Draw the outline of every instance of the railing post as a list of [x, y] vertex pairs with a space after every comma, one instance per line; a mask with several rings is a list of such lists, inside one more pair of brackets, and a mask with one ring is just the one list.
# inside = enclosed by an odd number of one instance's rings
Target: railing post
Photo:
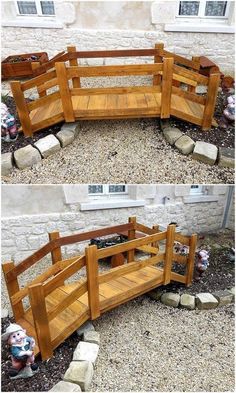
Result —
[[[135, 239], [135, 231], [136, 221], [136, 217], [129, 217], [129, 223], [132, 223], [134, 227], [132, 228], [134, 229], [129, 230], [128, 233], [128, 240], [131, 240]], [[135, 250], [131, 250], [127, 252], [127, 261], [128, 263], [134, 261], [134, 256]]]
[[19, 285], [17, 278], [10, 280], [7, 279], [7, 274], [10, 270], [14, 268], [14, 264], [11, 260], [10, 262], [6, 262], [2, 264], [2, 268], [4, 275], [7, 289], [13, 312], [14, 317], [16, 322], [24, 315], [24, 310], [22, 301], [19, 301], [17, 304], [13, 305], [11, 301], [11, 297], [20, 290]]
[[[200, 68], [200, 57], [194, 56], [192, 56], [192, 61], [196, 63], [199, 63], [199, 70]], [[194, 86], [188, 85], [187, 89], [189, 93], [190, 92], [195, 93], [196, 87]], [[193, 70], [196, 71], [196, 69]]]
[[210, 74], [209, 78], [208, 89], [204, 111], [202, 125], [202, 130], [205, 131], [209, 130], [211, 128], [212, 120], [214, 113], [216, 100], [218, 92], [218, 90], [220, 79], [220, 73], [216, 73], [214, 74]]
[[163, 71], [162, 84], [161, 105], [161, 118], [170, 118], [171, 104], [172, 82], [173, 74], [173, 69], [174, 59], [172, 58], [164, 58], [163, 61]]
[[175, 232], [175, 225], [168, 225], [167, 230], [166, 250], [165, 254], [164, 273], [164, 285], [167, 285], [170, 281], [172, 264], [173, 256], [173, 251]]
[[30, 138], [33, 134], [31, 120], [29, 115], [29, 111], [27, 106], [23, 92], [21, 88], [21, 83], [18, 81], [12, 81], [10, 84], [13, 95], [17, 108], [17, 110], [22, 128], [25, 136]]
[[[52, 264], [58, 263], [57, 262], [62, 260], [62, 258], [61, 247], [56, 247], [51, 253], [52, 260]], [[49, 239], [50, 241], [55, 240], [60, 238], [60, 233], [56, 231], [48, 234], [49, 235]]]
[[[153, 85], [159, 85], [161, 82], [161, 75], [154, 75], [153, 78]], [[161, 63], [162, 61], [162, 56], [159, 55], [161, 54], [155, 54], [154, 59], [154, 63]], [[162, 43], [157, 43], [159, 44], [155, 44], [155, 49], [158, 51], [162, 51], [164, 48], [164, 44]]]
[[[74, 77], [76, 78], [72, 78], [72, 83], [74, 88], [79, 88], [81, 87], [80, 78], [81, 77]], [[70, 66], [78, 66], [78, 60], [76, 59], [70, 59], [69, 62]], [[76, 52], [76, 47], [74, 46], [68, 46], [67, 49], [68, 52], [71, 53]]]
[[[39, 62], [33, 62], [31, 63], [32, 71], [33, 71], [41, 66], [41, 63]], [[37, 89], [39, 97], [43, 97], [47, 95], [46, 90], [40, 91], [39, 86], [37, 86]]]
[[[152, 229], [156, 231], [157, 234], [159, 231], [159, 225], [154, 225], [153, 224]], [[159, 248], [159, 243], [157, 242], [153, 242], [151, 245], [152, 247]]]
[[195, 259], [195, 255], [197, 243], [197, 236], [196, 234], [192, 234], [190, 239], [189, 252], [187, 263], [186, 276], [186, 286], [190, 286], [193, 278], [194, 266]]
[[41, 283], [29, 286], [29, 295], [32, 313], [34, 321], [35, 328], [37, 335], [38, 344], [41, 354], [43, 360], [46, 360], [53, 356], [53, 351], [49, 326], [48, 320], [45, 300], [43, 287]]
[[57, 62], [55, 65], [58, 82], [61, 98], [62, 104], [65, 120], [67, 122], [74, 122], [75, 120], [70, 90], [69, 88], [67, 76], [66, 67], [64, 63]]
[[91, 319], [93, 320], [100, 316], [99, 290], [98, 273], [98, 265], [97, 250], [97, 246], [95, 245], [91, 245], [85, 249], [86, 263], [87, 278], [88, 292], [88, 301], [91, 315]]

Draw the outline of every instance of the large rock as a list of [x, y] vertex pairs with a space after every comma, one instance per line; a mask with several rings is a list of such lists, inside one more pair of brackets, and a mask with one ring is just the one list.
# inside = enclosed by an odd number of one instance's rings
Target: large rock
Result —
[[94, 364], [96, 361], [98, 354], [99, 349], [99, 345], [93, 343], [85, 342], [81, 341], [77, 346], [73, 354], [73, 361], [86, 361], [91, 362]]
[[182, 154], [187, 155], [191, 153], [192, 153], [193, 149], [194, 149], [195, 143], [189, 136], [185, 135], [183, 135], [175, 142], [175, 146]]
[[53, 388], [49, 390], [55, 392], [77, 392], [82, 391], [80, 386], [77, 384], [76, 384], [69, 382], [61, 381], [54, 385]]
[[163, 130], [163, 134], [166, 140], [170, 145], [174, 145], [177, 140], [182, 136], [183, 136], [183, 134], [178, 128], [174, 127], [168, 127]]
[[65, 130], [70, 132], [74, 134], [74, 136], [75, 138], [78, 134], [80, 130], [80, 122], [74, 122], [72, 123], [67, 123], [63, 124], [62, 129], [61, 127], [61, 131], [65, 131]]
[[90, 331], [95, 331], [95, 329], [93, 325], [90, 321], [88, 321], [85, 323], [76, 331], [78, 336], [82, 336], [85, 332]]
[[8, 175], [12, 172], [13, 168], [13, 159], [12, 161], [13, 156], [12, 153], [5, 153], [1, 154], [1, 173], [3, 176], [7, 176]]
[[180, 305], [184, 308], [192, 310], [195, 309], [195, 296], [188, 294], [182, 294], [180, 300]]
[[218, 305], [218, 301], [212, 294], [208, 293], [200, 293], [196, 295], [196, 304], [197, 308], [202, 310], [207, 309], [212, 309], [217, 307]]
[[60, 130], [56, 135], [60, 142], [62, 148], [72, 143], [75, 138], [75, 137], [74, 133], [69, 130]]
[[213, 295], [218, 301], [218, 306], [223, 306], [232, 303], [233, 299], [233, 294], [226, 290], [220, 290], [222, 291], [217, 291], [213, 293]]
[[45, 137], [40, 139], [36, 142], [34, 144], [40, 152], [43, 157], [44, 158], [45, 158], [53, 154], [61, 149], [60, 143], [58, 139], [53, 135], [49, 135]]
[[98, 332], [94, 331], [86, 331], [86, 333], [85, 331], [83, 335], [83, 339], [86, 343], [87, 342], [99, 345], [100, 343], [100, 334]]
[[212, 165], [216, 162], [218, 151], [217, 147], [215, 145], [205, 142], [201, 141], [197, 141], [195, 145], [192, 157], [197, 160], [201, 161], [207, 164]]
[[218, 165], [221, 167], [225, 167], [234, 168], [235, 166], [235, 149], [231, 148], [227, 148], [219, 147], [218, 161]]
[[41, 156], [38, 150], [32, 146], [30, 145], [26, 145], [28, 146], [19, 149], [14, 152], [14, 157], [16, 165], [19, 169], [24, 169], [38, 163], [41, 159]]
[[161, 297], [161, 302], [167, 306], [178, 307], [180, 300], [180, 295], [176, 293], [168, 292], [166, 293], [164, 293]]
[[90, 387], [94, 371], [93, 366], [91, 362], [83, 361], [79, 362], [77, 361], [72, 361], [64, 376], [64, 381], [73, 383], [79, 385], [82, 391], [88, 391], [89, 387]]

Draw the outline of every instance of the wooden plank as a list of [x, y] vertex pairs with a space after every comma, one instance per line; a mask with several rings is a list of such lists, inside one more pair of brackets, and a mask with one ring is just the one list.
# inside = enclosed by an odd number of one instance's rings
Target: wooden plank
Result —
[[146, 234], [149, 235], [151, 235], [157, 233], [155, 229], [150, 228], [144, 225], [137, 222], [136, 225], [136, 230]]
[[86, 67], [82, 66], [78, 67], [71, 67], [67, 68], [67, 77], [68, 79], [76, 77], [86, 77], [117, 76], [140, 75], [153, 75], [158, 74], [158, 72], [162, 70], [162, 64], [139, 64], [135, 65], [128, 65], [106, 66], [94, 66]]
[[48, 127], [49, 126], [53, 125], [63, 121], [64, 119], [64, 114], [62, 113], [60, 113], [56, 115], [51, 117], [50, 118], [45, 120], [39, 121], [36, 123], [33, 122], [32, 128], [33, 132], [35, 132], [39, 130], [41, 130]]
[[172, 86], [172, 94], [176, 94], [177, 95], [193, 102], [199, 103], [200, 104], [205, 105], [206, 99], [204, 96], [197, 95], [197, 94], [186, 91], [183, 90], [174, 86]]
[[180, 233], [176, 232], [175, 235], [174, 240], [181, 243], [181, 244], [189, 246], [190, 244], [190, 238], [189, 236], [185, 236]]
[[155, 49], [151, 48], [152, 49], [146, 48], [148, 49], [133, 49], [111, 50], [91, 51], [78, 51], [74, 53], [70, 53], [69, 56], [70, 59], [77, 58], [90, 58], [119, 57], [132, 57], [141, 56], [139, 57], [146, 56], [154, 56], [156, 53]]
[[34, 76], [36, 76], [44, 73], [53, 68], [54, 68], [55, 64], [55, 62], [60, 62], [58, 61], [65, 62], [68, 60], [69, 60], [68, 53], [65, 53], [65, 51], [62, 51], [55, 56], [49, 61], [46, 63], [42, 64], [39, 68], [34, 71]]
[[74, 96], [98, 95], [103, 94], [118, 94], [139, 93], [157, 93], [161, 91], [161, 90], [160, 86], [129, 86], [127, 87], [118, 87], [96, 88], [74, 88], [70, 89], [71, 95]]
[[44, 105], [47, 105], [61, 98], [59, 90], [58, 92], [52, 93], [53, 94], [43, 96], [43, 97], [36, 100], [28, 103], [27, 106], [29, 111], [31, 111]]
[[137, 107], [140, 108], [147, 108], [147, 103], [145, 97], [145, 95], [140, 93], [136, 93], [135, 96], [137, 104]]
[[90, 98], [90, 96], [77, 96], [79, 97], [72, 96], [72, 102], [74, 110], [74, 113], [76, 117], [76, 112], [78, 109], [80, 114], [82, 112], [80, 111], [85, 111], [85, 113], [87, 113], [87, 109], [89, 104]]
[[[41, 64], [40, 62], [33, 62], [32, 61], [31, 66], [33, 73], [34, 76], [34, 70], [38, 68]], [[44, 90], [40, 90], [38, 86], [37, 88], [37, 92], [38, 90], [39, 97], [43, 97], [46, 96], [46, 91]]]
[[163, 61], [163, 68], [162, 87], [161, 108], [161, 118], [170, 118], [171, 100], [172, 85], [173, 65], [173, 58], [164, 58]]
[[[62, 260], [62, 256], [61, 249], [60, 247], [56, 248], [51, 252], [52, 263], [55, 264], [57, 262]], [[49, 235], [49, 241], [57, 239], [61, 238], [60, 237], [60, 233], [57, 231], [53, 232], [51, 232], [47, 235]]]
[[197, 236], [196, 234], [192, 234], [190, 238], [189, 252], [187, 264], [186, 279], [186, 285], [189, 286], [190, 286], [192, 282], [194, 269], [195, 257], [196, 250], [197, 244]]
[[160, 249], [155, 247], [149, 246], [140, 246], [142, 247], [138, 247], [137, 250], [140, 251], [148, 253], [155, 255], [157, 255], [159, 250]]
[[[80, 78], [78, 77], [76, 78], [72, 78], [72, 83], [74, 88], [79, 88], [81, 87]], [[69, 54], [69, 58], [70, 57], [70, 53], [72, 53], [76, 52], [76, 47], [74, 46], [69, 46], [68, 45], [67, 50]], [[77, 58], [73, 58], [75, 59], [70, 59], [69, 62], [70, 66], [78, 66], [78, 63]]]
[[174, 60], [175, 63], [179, 63], [180, 64], [188, 67], [194, 69], [198, 70], [200, 69], [200, 65], [198, 61], [193, 58], [192, 59], [192, 60], [187, 59], [181, 56], [170, 52], [165, 50], [163, 50], [163, 56], [165, 56], [169, 57], [173, 56]]
[[112, 268], [117, 267], [123, 265], [124, 265], [125, 261], [125, 258], [123, 254], [121, 253], [119, 254], [113, 255], [111, 258], [111, 266]]
[[187, 256], [186, 256], [179, 254], [173, 253], [173, 261], [183, 264], [186, 264], [187, 262]]
[[195, 81], [199, 84], [204, 85], [208, 85], [209, 78], [191, 70], [178, 66], [174, 64], [173, 69], [174, 74], [176, 74], [180, 76], [182, 76], [193, 81]]
[[[134, 215], [133, 217], [129, 217], [129, 223], [131, 223], [133, 224], [133, 228], [128, 231], [128, 239], [129, 241], [135, 239], [135, 234], [136, 222], [136, 218]], [[134, 261], [135, 249], [130, 249], [132, 250], [128, 250], [127, 255], [127, 262], [130, 263], [132, 261]]]
[[186, 282], [186, 276], [178, 274], [179, 273], [171, 272], [170, 276], [170, 280], [173, 281], [175, 281], [180, 282], [185, 284]]
[[166, 285], [170, 282], [171, 272], [173, 257], [173, 250], [175, 235], [175, 225], [168, 225], [167, 230], [166, 250], [165, 256], [164, 273], [164, 285]]
[[[156, 63], [160, 63], [162, 62], [162, 58], [159, 53], [159, 51], [163, 50], [164, 48], [164, 44], [162, 43], [157, 43], [159, 44], [155, 44], [155, 47], [156, 53], [154, 57], [154, 62]], [[159, 75], [155, 75], [153, 78], [153, 85], [160, 85], [161, 81], [161, 76]]]
[[98, 269], [98, 265], [97, 246], [95, 245], [91, 245], [93, 246], [86, 247], [85, 252], [86, 262], [87, 280], [88, 296], [91, 319], [93, 320], [100, 316], [99, 292]]
[[39, 94], [46, 91], [46, 90], [58, 85], [58, 79], [56, 78], [54, 78], [50, 80], [49, 81], [42, 84], [43, 85], [38, 86], [38, 92]]
[[[158, 107], [157, 100], [156, 102], [155, 95], [150, 93], [145, 93], [146, 103], [147, 101], [147, 107], [150, 108], [154, 108], [154, 109]], [[159, 86], [158, 86], [159, 88], [161, 87]], [[158, 109], [160, 109], [159, 107]]]
[[29, 295], [32, 312], [34, 320], [35, 327], [37, 334], [38, 343], [40, 350], [43, 361], [44, 360], [48, 359], [53, 356], [53, 352], [51, 342], [51, 338], [48, 321], [43, 287], [42, 288], [42, 284], [38, 283], [40, 284], [35, 284], [29, 287]]
[[22, 301], [20, 300], [16, 303], [12, 303], [12, 298], [19, 290], [19, 286], [18, 282], [17, 277], [13, 277], [11, 280], [7, 279], [7, 273], [11, 271], [14, 267], [14, 262], [10, 261], [11, 262], [5, 262], [2, 264], [2, 268], [6, 283], [7, 290], [8, 292], [9, 298], [13, 312], [14, 317], [16, 322], [24, 315], [24, 310]]
[[210, 74], [209, 79], [208, 90], [204, 112], [202, 124], [202, 130], [205, 131], [209, 130], [211, 127], [213, 117], [214, 113], [215, 107], [218, 91], [218, 89], [220, 81], [220, 73], [215, 73], [217, 74]]
[[56, 70], [61, 99], [62, 100], [62, 104], [65, 120], [67, 122], [74, 122], [75, 120], [72, 103], [69, 87], [68, 82], [66, 68], [64, 63], [55, 63]]
[[202, 119], [199, 118], [195, 116], [189, 114], [177, 109], [172, 107], [171, 110], [171, 115], [172, 115], [183, 120], [184, 120], [188, 121], [192, 123], [200, 126], [202, 123]]
[[114, 268], [108, 272], [100, 273], [99, 278], [99, 284], [101, 284], [122, 276], [124, 276], [135, 271], [154, 264], [164, 261], [165, 257], [164, 253], [152, 257], [145, 260], [139, 261], [131, 262], [125, 265]]
[[17, 108], [17, 110], [22, 128], [25, 136], [28, 137], [32, 136], [33, 132], [32, 131], [32, 126], [29, 114], [28, 106], [27, 106], [23, 92], [21, 83], [18, 81], [12, 81], [10, 84], [13, 95]]
[[46, 82], [55, 78], [56, 78], [56, 72], [57, 71], [53, 70], [47, 73], [36, 77], [25, 82], [21, 83], [22, 92], [23, 91], [25, 91], [34, 87], [39, 86]]

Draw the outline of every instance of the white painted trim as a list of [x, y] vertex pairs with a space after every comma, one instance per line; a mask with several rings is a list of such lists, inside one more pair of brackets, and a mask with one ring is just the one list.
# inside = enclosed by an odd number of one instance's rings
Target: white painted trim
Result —
[[122, 199], [121, 199], [116, 199], [112, 200], [95, 200], [88, 202], [84, 202], [80, 203], [80, 209], [81, 211], [94, 210], [113, 209], [117, 208], [138, 207], [145, 206], [145, 200]]
[[224, 25], [211, 25], [207, 24], [181, 23], [183, 24], [177, 23], [173, 23], [169, 24], [165, 24], [164, 29], [164, 31], [168, 31], [187, 32], [193, 32], [214, 33], [229, 33], [234, 34], [235, 30], [234, 26]]
[[200, 203], [213, 202], [217, 202], [219, 199], [219, 197], [214, 195], [193, 195], [189, 196], [185, 196], [183, 199], [183, 200], [185, 204], [192, 203]]
[[1, 26], [6, 27], [15, 27], [36, 28], [53, 28], [57, 29], [65, 27], [63, 23], [57, 20], [48, 20], [48, 16], [46, 19], [35, 17], [36, 18], [30, 17], [31, 18], [25, 17], [20, 17], [20, 16], [15, 19], [7, 20], [2, 20]]

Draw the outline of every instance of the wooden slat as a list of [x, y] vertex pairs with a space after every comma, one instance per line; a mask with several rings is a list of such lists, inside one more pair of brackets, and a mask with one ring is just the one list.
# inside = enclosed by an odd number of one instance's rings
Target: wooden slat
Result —
[[97, 246], [93, 245], [88, 247], [85, 250], [86, 263], [87, 277], [87, 281], [88, 297], [91, 319], [93, 320], [100, 316], [99, 292], [98, 270]]
[[165, 255], [164, 253], [162, 254], [156, 255], [145, 260], [139, 261], [131, 262], [125, 265], [114, 268], [110, 271], [102, 273], [99, 276], [99, 284], [101, 284], [105, 282], [107, 282], [112, 279], [112, 280], [119, 277], [123, 276], [127, 274], [151, 265], [156, 264], [163, 261], [165, 259]]
[[161, 108], [161, 118], [169, 118], [170, 116], [171, 100], [172, 84], [173, 66], [173, 58], [164, 58], [163, 61], [163, 68], [162, 87]]
[[[81, 86], [80, 79], [79, 77], [77, 78], [72, 78], [72, 83], [74, 88], [80, 88]], [[70, 66], [78, 66], [78, 63], [77, 58], [73, 58], [75, 59], [70, 59], [69, 62]], [[72, 53], [76, 52], [76, 47], [74, 46], [69, 46], [68, 45], [67, 50], [70, 56], [70, 53]]]
[[149, 246], [140, 246], [142, 247], [138, 247], [137, 250], [140, 251], [156, 255], [157, 254], [158, 254], [159, 249], [155, 247]]
[[190, 238], [189, 236], [185, 236], [177, 232], [176, 231], [174, 240], [180, 242], [181, 244], [189, 246], [190, 244]]
[[191, 285], [191, 281], [192, 283], [194, 269], [195, 257], [197, 242], [197, 236], [198, 235], [195, 234], [191, 235], [189, 247], [189, 252], [187, 264], [186, 280], [186, 284], [187, 286]]
[[62, 102], [63, 111], [66, 123], [67, 122], [74, 122], [75, 120], [74, 114], [71, 97], [67, 78], [66, 68], [64, 63], [55, 63], [56, 71], [57, 75], [60, 94]]
[[2, 264], [2, 268], [4, 275], [6, 283], [6, 285], [9, 297], [13, 312], [14, 317], [16, 321], [17, 322], [24, 314], [24, 310], [23, 305], [21, 301], [19, 301], [16, 303], [12, 303], [12, 298], [15, 294], [19, 292], [19, 286], [18, 282], [17, 277], [14, 277], [10, 279], [8, 278], [7, 277], [8, 272], [12, 271], [13, 268], [14, 270], [14, 264], [11, 260], [10, 262], [6, 262]]
[[186, 256], [179, 254], [173, 253], [173, 261], [175, 261], [179, 263], [186, 264], [187, 262], [187, 256]]
[[115, 57], [122, 57], [149, 56], [153, 56], [156, 54], [156, 50], [152, 48], [151, 49], [147, 48], [148, 49], [133, 49], [111, 50], [91, 51], [78, 51], [74, 53], [70, 53], [69, 55], [69, 59], [80, 58], [94, 58]]
[[129, 65], [107, 66], [98, 66], [82, 67], [84, 66], [76, 67], [71, 67], [67, 68], [67, 77], [68, 79], [76, 77], [86, 77], [117, 76], [140, 75], [154, 75], [161, 71], [163, 67], [162, 64], [138, 64], [136, 65]]
[[186, 91], [183, 90], [174, 86], [172, 86], [172, 94], [176, 94], [177, 95], [193, 102], [195, 102], [200, 104], [205, 105], [206, 99], [206, 97], [198, 95], [197, 94]]
[[21, 84], [22, 91], [25, 91], [34, 87], [39, 86], [48, 81], [52, 79], [56, 78], [56, 72], [57, 71], [53, 70], [43, 75], [40, 75], [34, 78], [22, 83]]
[[[56, 248], [51, 252], [52, 262], [53, 264], [57, 263], [57, 262], [62, 260], [62, 256], [61, 249], [59, 246], [58, 248]], [[49, 235], [49, 241], [51, 241], [60, 238], [60, 233], [57, 231], [47, 234]]]
[[138, 93], [157, 93], [161, 91], [161, 90], [160, 86], [132, 86], [130, 87], [119, 87], [99, 88], [74, 88], [70, 89], [71, 95], [74, 96], [92, 95], [109, 94], [117, 94]]
[[[136, 222], [136, 218], [134, 215], [133, 217], [129, 217], [129, 223], [132, 223], [133, 225], [133, 229], [129, 230], [128, 233], [128, 241], [135, 239], [135, 234]], [[132, 249], [127, 252], [127, 261], [128, 263], [132, 261], [134, 261], [134, 257], [135, 251], [136, 250]]]
[[136, 223], [136, 230], [146, 234], [149, 235], [151, 235], [157, 233], [155, 229], [150, 228], [142, 224], [138, 223]]
[[31, 111], [35, 109], [40, 107], [41, 106], [49, 104], [61, 98], [59, 90], [58, 92], [53, 93], [49, 95], [47, 95], [36, 100], [28, 103], [27, 106], [30, 112]]
[[55, 64], [55, 62], [57, 62], [62, 61], [60, 62], [67, 61], [69, 58], [68, 53], [65, 53], [65, 51], [62, 51], [55, 56], [46, 63], [42, 64], [40, 67], [33, 71], [35, 76], [42, 74], [51, 69], [54, 68]]
[[182, 76], [186, 78], [197, 82], [200, 84], [204, 85], [208, 85], [209, 79], [209, 78], [191, 70], [178, 66], [174, 64], [173, 69], [174, 74], [176, 74]]
[[25, 99], [22, 88], [22, 84], [18, 81], [12, 81], [10, 84], [14, 99], [16, 103], [18, 113], [22, 129], [23, 129], [24, 135], [28, 137], [33, 135], [32, 134], [32, 130], [31, 121], [30, 119], [29, 112]]
[[170, 281], [172, 265], [173, 257], [173, 250], [175, 235], [175, 225], [168, 225], [167, 230], [166, 250], [165, 256], [164, 275], [164, 285], [167, 285]]
[[209, 79], [208, 91], [206, 99], [206, 101], [203, 118], [202, 125], [202, 130], [206, 131], [210, 129], [211, 127], [213, 117], [214, 113], [216, 100], [217, 98], [218, 90], [220, 79], [220, 73], [216, 73], [218, 74], [210, 74]]
[[[160, 51], [164, 49], [164, 44], [162, 43], [157, 43], [159, 44], [155, 44], [156, 53], [154, 57], [154, 62], [156, 63], [160, 63], [162, 62], [162, 58], [159, 54], [159, 50]], [[159, 75], [155, 75], [153, 78], [153, 85], [159, 85], [161, 82], [161, 76]]]
[[200, 69], [200, 65], [198, 60], [195, 60], [195, 58], [191, 60], [185, 58], [181, 56], [170, 52], [165, 50], [163, 50], [163, 56], [165, 56], [169, 57], [173, 56], [175, 62], [186, 66], [190, 68], [192, 68], [198, 70]]
[[32, 128], [33, 132], [35, 132], [39, 130], [41, 130], [50, 126], [54, 124], [56, 124], [65, 120], [63, 112], [61, 113], [60, 113], [47, 119], [40, 121], [36, 122], [38, 123], [33, 123]]
[[[33, 62], [32, 61], [31, 66], [33, 73], [34, 76], [34, 70], [38, 68], [41, 64], [40, 62]], [[46, 96], [46, 92], [44, 89], [43, 91], [38, 88], [40, 87], [37, 87], [37, 90], [40, 98], [41, 97]]]
[[57, 78], [56, 78], [49, 80], [49, 81], [42, 84], [43, 85], [38, 86], [38, 91], [40, 95], [41, 92], [45, 92], [46, 90], [58, 85], [58, 81]]
[[184, 276], [174, 272], [171, 272], [170, 276], [170, 280], [177, 281], [175, 282], [180, 282], [185, 284], [186, 282], [186, 276]]

